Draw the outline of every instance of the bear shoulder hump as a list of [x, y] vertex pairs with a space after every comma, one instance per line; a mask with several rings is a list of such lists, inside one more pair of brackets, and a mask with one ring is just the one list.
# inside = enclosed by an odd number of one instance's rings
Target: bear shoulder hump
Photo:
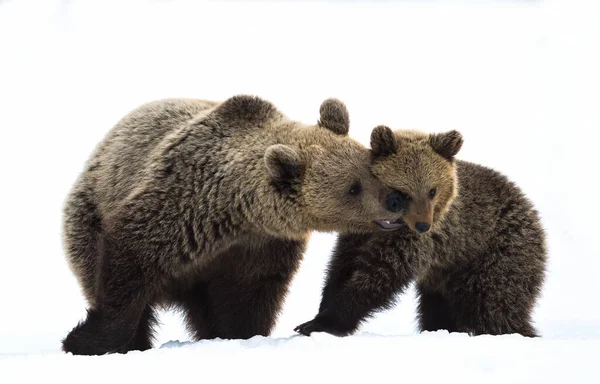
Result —
[[252, 95], [241, 94], [233, 96], [216, 106], [213, 111], [206, 116], [205, 123], [225, 129], [227, 128], [246, 129], [260, 128], [282, 119], [284, 116], [272, 103], [260, 97]]

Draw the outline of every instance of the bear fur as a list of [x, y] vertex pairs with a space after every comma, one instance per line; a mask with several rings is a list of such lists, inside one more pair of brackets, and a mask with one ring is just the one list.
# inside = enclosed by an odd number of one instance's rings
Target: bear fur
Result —
[[222, 102], [188, 99], [167, 99], [144, 104], [121, 119], [96, 148], [67, 198], [64, 209], [64, 244], [69, 266], [77, 278], [89, 306], [86, 319], [78, 324], [63, 340], [62, 350], [76, 354], [93, 355], [151, 348], [157, 307], [182, 309], [189, 329], [195, 339], [220, 338], [246, 338], [271, 332], [292, 278], [299, 265], [311, 231], [378, 231], [375, 220], [400, 218], [400, 214], [386, 209], [386, 197], [393, 191], [370, 174], [370, 150], [348, 137], [349, 119], [345, 105], [334, 98], [322, 102], [318, 124], [308, 125], [288, 119], [271, 103], [255, 96], [239, 95]]
[[418, 322], [420, 331], [436, 331], [463, 332], [472, 335], [488, 334], [495, 335], [516, 333], [529, 337], [539, 336], [532, 323], [532, 311], [544, 284], [547, 258], [546, 237], [537, 212], [519, 187], [495, 170], [455, 158], [463, 143], [462, 135], [456, 131], [434, 134], [411, 131], [393, 131], [384, 125], [373, 129], [371, 141], [374, 163], [371, 171], [387, 185], [403, 193], [402, 220], [384, 224], [391, 232], [367, 234], [339, 234], [329, 266], [318, 313], [314, 319], [297, 327], [296, 331], [305, 335], [320, 331], [342, 336], [354, 333], [362, 323], [378, 311], [391, 308], [396, 298], [414, 281], [418, 297]]

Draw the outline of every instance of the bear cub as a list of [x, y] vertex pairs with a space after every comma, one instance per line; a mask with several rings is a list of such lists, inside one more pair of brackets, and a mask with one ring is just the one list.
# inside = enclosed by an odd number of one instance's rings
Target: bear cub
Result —
[[372, 130], [371, 145], [373, 159], [372, 172], [379, 179], [402, 194], [401, 210], [403, 218], [396, 222], [387, 221], [379, 223], [390, 232], [366, 234], [339, 234], [330, 262], [318, 314], [314, 319], [295, 328], [297, 332], [306, 335], [321, 331], [341, 336], [355, 332], [363, 322], [378, 311], [391, 308], [396, 297], [414, 281], [418, 297], [418, 322], [420, 331], [436, 331], [463, 332], [472, 335], [488, 334], [495, 335], [515, 333], [534, 338], [539, 335], [532, 323], [532, 311], [541, 291], [545, 277], [547, 253], [545, 234], [536, 210], [517, 186], [498, 171], [455, 158], [463, 143], [462, 135], [456, 131], [434, 134], [427, 134], [414, 131], [393, 131], [384, 125]]
[[348, 136], [349, 118], [345, 105], [334, 98], [321, 103], [319, 123], [309, 125], [288, 119], [270, 102], [254, 96], [238, 95], [221, 102], [190, 99], [167, 99], [144, 104], [123, 117], [96, 148], [67, 198], [64, 209], [64, 244], [70, 268], [77, 278], [89, 306], [86, 319], [72, 329], [62, 343], [63, 350], [74, 354], [93, 355], [151, 348], [158, 306], [183, 310], [188, 328], [196, 340], [211, 338], [249, 338], [256, 335], [270, 335], [290, 282], [299, 265], [311, 231], [369, 232], [381, 230], [376, 222], [397, 220], [401, 214], [397, 209], [400, 196], [371, 174], [369, 150]]

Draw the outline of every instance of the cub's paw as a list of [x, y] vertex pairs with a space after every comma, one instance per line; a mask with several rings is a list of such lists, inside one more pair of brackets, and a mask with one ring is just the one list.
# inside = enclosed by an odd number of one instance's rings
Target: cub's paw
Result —
[[302, 324], [294, 328], [294, 331], [303, 335], [308, 336], [313, 332], [321, 332], [325, 331], [325, 328], [316, 318], [312, 320]]
[[352, 332], [352, 330], [335, 324], [331, 321], [326, 318], [317, 316], [312, 320], [297, 326], [294, 330], [296, 332], [309, 337], [311, 333], [316, 332], [325, 332], [335, 336], [341, 337], [346, 336]]

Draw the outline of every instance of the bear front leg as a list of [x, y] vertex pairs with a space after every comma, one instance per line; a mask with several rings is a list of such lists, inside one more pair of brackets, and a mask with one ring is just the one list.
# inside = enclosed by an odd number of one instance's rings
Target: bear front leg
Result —
[[433, 332], [440, 330], [446, 330], [449, 332], [456, 332], [456, 325], [455, 316], [448, 300], [443, 294], [437, 291], [430, 289], [421, 283], [416, 286], [418, 302], [417, 311], [417, 316], [420, 332], [427, 331]]
[[[346, 235], [339, 238], [331, 261], [328, 268], [327, 278], [318, 313], [314, 319], [296, 327], [294, 331], [307, 336], [314, 332], [325, 332], [338, 336], [344, 336], [354, 333], [362, 322], [373, 315], [376, 311], [391, 308], [394, 296], [406, 289], [414, 275], [412, 265], [408, 263], [403, 263], [404, 258], [400, 251], [396, 252], [377, 236], [369, 240], [368, 236]], [[356, 243], [361, 240], [362, 245]]]
[[125, 353], [130, 350], [139, 348], [146, 349], [149, 345], [150, 329], [154, 320], [151, 310], [148, 306], [153, 281], [152, 277], [141, 264], [139, 255], [130, 251], [122, 244], [116, 244], [108, 236], [102, 235], [100, 258], [98, 267], [96, 307], [89, 309], [86, 319], [75, 327], [62, 342], [62, 348], [64, 352], [70, 352], [76, 355], [100, 355], [108, 353]]
[[291, 281], [299, 266], [305, 247], [306, 241], [280, 239], [262, 236], [242, 244], [238, 244], [220, 254], [211, 274], [207, 281], [198, 283], [190, 290], [182, 295], [182, 300], [186, 313], [186, 318], [189, 328], [194, 331], [196, 340], [211, 338], [234, 339], [247, 339], [257, 335], [268, 336], [275, 325], [277, 317], [280, 312]]

